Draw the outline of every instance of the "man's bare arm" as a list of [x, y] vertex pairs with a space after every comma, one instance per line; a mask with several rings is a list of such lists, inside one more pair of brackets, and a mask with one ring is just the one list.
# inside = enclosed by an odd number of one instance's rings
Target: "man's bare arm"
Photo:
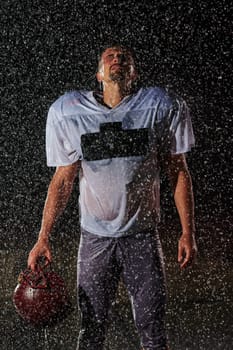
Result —
[[166, 165], [168, 173], [172, 187], [176, 206], [179, 216], [182, 228], [182, 234], [179, 240], [178, 253], [178, 261], [182, 269], [187, 266], [194, 261], [197, 251], [195, 236], [194, 209], [194, 200], [193, 195], [192, 182], [191, 177], [189, 172], [184, 154], [180, 154], [178, 155], [172, 155], [168, 157], [166, 161]]
[[49, 244], [49, 236], [53, 228], [56, 221], [63, 211], [67, 203], [73, 188], [73, 184], [76, 176], [80, 167], [80, 162], [75, 163], [67, 166], [61, 166], [57, 168], [55, 173], [51, 181], [49, 186], [44, 208], [43, 213], [41, 228], [39, 234], [38, 239], [36, 243], [29, 254], [28, 261], [28, 267], [35, 271], [37, 261], [40, 256], [45, 256], [48, 261], [52, 261], [51, 252]]

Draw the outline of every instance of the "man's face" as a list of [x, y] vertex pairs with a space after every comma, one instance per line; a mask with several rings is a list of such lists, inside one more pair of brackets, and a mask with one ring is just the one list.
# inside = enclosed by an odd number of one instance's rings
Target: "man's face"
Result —
[[130, 52], [124, 48], [116, 47], [108, 48], [103, 52], [99, 65], [97, 76], [98, 81], [108, 82], [113, 81], [119, 81], [125, 80], [132, 81], [136, 79], [136, 72], [133, 58]]

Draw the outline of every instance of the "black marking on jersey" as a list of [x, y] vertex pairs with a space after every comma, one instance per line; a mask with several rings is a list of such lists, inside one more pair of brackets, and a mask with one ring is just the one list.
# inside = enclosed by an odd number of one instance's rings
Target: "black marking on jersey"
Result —
[[136, 129], [132, 129], [122, 130], [122, 122], [110, 122], [100, 124], [100, 132], [84, 134], [81, 137], [81, 145], [84, 159], [90, 161], [122, 157], [143, 156], [147, 156], [149, 142], [148, 129], [146, 128]]

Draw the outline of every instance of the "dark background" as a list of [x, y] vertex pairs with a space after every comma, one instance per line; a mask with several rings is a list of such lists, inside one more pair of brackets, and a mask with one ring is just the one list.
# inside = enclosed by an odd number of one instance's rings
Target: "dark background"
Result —
[[[45, 127], [47, 111], [51, 103], [68, 89], [75, 87], [93, 89], [96, 85], [94, 77], [99, 49], [106, 44], [116, 41], [130, 46], [135, 50], [140, 77], [140, 84], [145, 86], [160, 85], [169, 88], [184, 97], [190, 107], [196, 139], [196, 147], [188, 156], [188, 162], [193, 179], [197, 220], [208, 222], [214, 217], [228, 224], [232, 218], [232, 173], [230, 168], [232, 157], [232, 139], [231, 80], [232, 68], [230, 60], [231, 36], [230, 6], [227, 1], [216, 1], [211, 4], [204, 1], [131, 1], [108, 2], [103, 0], [89, 2], [85, 0], [75, 1], [19, 1], [1, 0], [1, 120], [1, 212], [0, 210], [2, 244], [6, 247], [13, 243], [15, 237], [19, 245], [28, 239], [34, 243], [40, 226], [41, 215], [48, 184], [54, 170], [47, 168], [45, 156]], [[63, 230], [77, 233], [78, 211], [76, 200], [78, 193], [77, 185], [69, 204], [70, 208], [59, 222]], [[174, 210], [166, 178], [162, 181], [162, 220], [175, 220]]]
[[[232, 350], [233, 329], [232, 272], [232, 228], [232, 196], [233, 192], [232, 159], [232, 65], [230, 60], [232, 29], [231, 13], [233, 7], [228, 0], [204, 1], [134, 1], [42, 0], [1, 0], [0, 12], [1, 24], [0, 59], [1, 90], [0, 135], [1, 158], [0, 201], [0, 300], [1, 304], [0, 323], [0, 336], [3, 348], [9, 350], [71, 349], [75, 348], [79, 329], [77, 308], [70, 317], [55, 328], [39, 331], [25, 326], [16, 314], [12, 301], [12, 294], [17, 282], [18, 273], [26, 267], [27, 256], [38, 235], [48, 185], [55, 168], [46, 167], [45, 148], [45, 127], [48, 108], [55, 99], [70, 88], [81, 88], [92, 89], [96, 87], [95, 74], [99, 49], [109, 43], [118, 42], [132, 47], [136, 53], [141, 85], [150, 86], [158, 85], [170, 88], [186, 100], [190, 108], [196, 140], [196, 147], [188, 154], [187, 159], [193, 181], [196, 209], [197, 242], [199, 249], [198, 262], [194, 268], [180, 273], [176, 259], [177, 240], [179, 235], [178, 219], [166, 176], [162, 173], [162, 222], [160, 228], [165, 253], [168, 281], [169, 301], [167, 326], [173, 350]], [[79, 225], [77, 199], [78, 193], [78, 182], [76, 182], [68, 207], [56, 226], [51, 239], [56, 268], [68, 285], [74, 305], [76, 305], [76, 259], [79, 237]], [[125, 294], [121, 292], [120, 303], [115, 305], [114, 320], [105, 349], [135, 350], [139, 340], [134, 333], [130, 307]]]

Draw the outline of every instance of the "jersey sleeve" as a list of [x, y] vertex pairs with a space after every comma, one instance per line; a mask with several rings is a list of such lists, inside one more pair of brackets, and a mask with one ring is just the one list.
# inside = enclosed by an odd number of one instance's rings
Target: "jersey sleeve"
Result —
[[164, 134], [162, 138], [165, 143], [164, 147], [173, 154], [178, 154], [185, 153], [191, 150], [191, 149], [195, 144], [195, 140], [189, 109], [186, 103], [183, 99], [175, 97], [172, 102], [166, 114], [165, 127], [163, 130]]
[[76, 131], [77, 125], [74, 129], [72, 122], [66, 120], [60, 119], [56, 111], [53, 107], [50, 107], [48, 114], [46, 126], [46, 149], [47, 165], [56, 167], [57, 166], [64, 166], [69, 165], [75, 162], [81, 158], [81, 149], [77, 129]]

